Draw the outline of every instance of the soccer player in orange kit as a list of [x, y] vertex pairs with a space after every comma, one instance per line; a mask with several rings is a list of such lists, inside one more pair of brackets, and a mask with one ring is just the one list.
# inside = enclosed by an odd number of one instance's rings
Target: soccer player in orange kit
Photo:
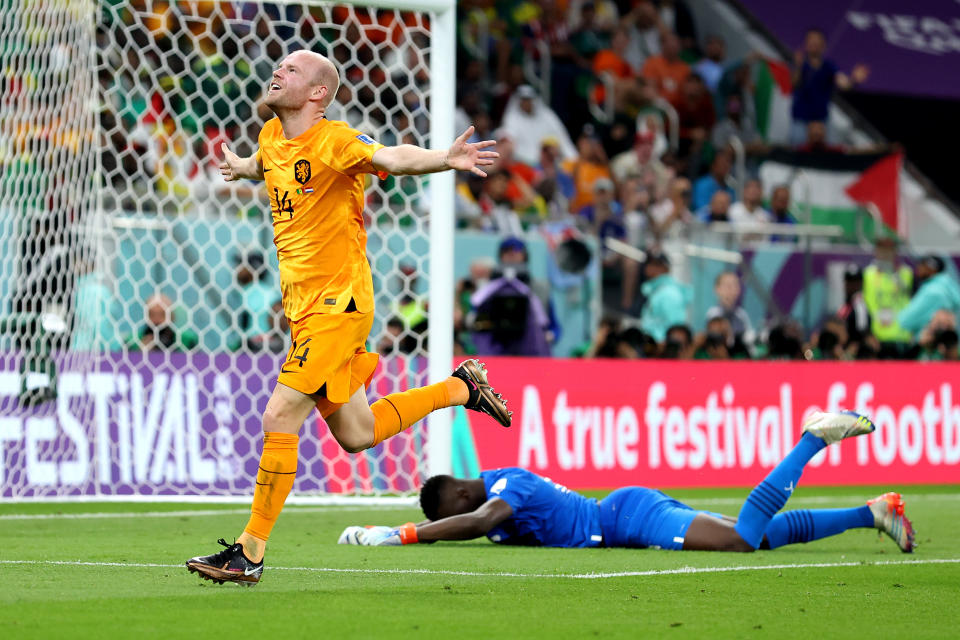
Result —
[[379, 358], [364, 348], [373, 321], [374, 303], [372, 278], [366, 255], [366, 235], [362, 215], [364, 204], [364, 173], [417, 175], [456, 169], [486, 177], [481, 167], [491, 165], [498, 154], [488, 149], [495, 141], [468, 143], [472, 126], [446, 150], [429, 150], [411, 145], [385, 147], [342, 122], [326, 120], [324, 113], [338, 92], [339, 74], [330, 59], [304, 49], [290, 54], [275, 69], [264, 102], [277, 115], [263, 126], [256, 154], [242, 159], [223, 145], [224, 161], [219, 167], [226, 181], [248, 178], [264, 180], [270, 197], [284, 308], [291, 328], [292, 345], [263, 416], [264, 441], [249, 522], [235, 543], [216, 553], [187, 560], [186, 568], [216, 582], [257, 583], [262, 575], [265, 544], [293, 485], [297, 467], [298, 430], [315, 407], [325, 419], [333, 435], [348, 453], [370, 448], [410, 426], [436, 409], [459, 405], [486, 413], [507, 428], [511, 420], [505, 401], [490, 386], [482, 363], [467, 359], [444, 382], [389, 395], [368, 406], [366, 390]]

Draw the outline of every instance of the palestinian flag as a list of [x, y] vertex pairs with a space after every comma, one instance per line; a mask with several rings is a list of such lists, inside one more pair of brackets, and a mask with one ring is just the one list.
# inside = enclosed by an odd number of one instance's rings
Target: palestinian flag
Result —
[[904, 236], [906, 227], [904, 217], [900, 213], [900, 173], [902, 165], [902, 154], [814, 154], [781, 150], [772, 152], [768, 160], [761, 165], [760, 177], [768, 194], [778, 184], [791, 184], [792, 208], [800, 222], [805, 223], [809, 207], [812, 224], [837, 225], [843, 227], [846, 240], [853, 242], [857, 240], [860, 228], [868, 238], [873, 238], [873, 218], [863, 211], [868, 207], [876, 207], [886, 229]]
[[755, 89], [754, 100], [758, 130], [767, 142], [778, 143], [788, 143], [791, 119], [792, 89], [790, 68], [784, 62], [764, 57], [755, 66]]
[[884, 224], [904, 236], [905, 225], [900, 214], [900, 174], [903, 162], [902, 153], [893, 153], [881, 159], [871, 166], [852, 184], [845, 189], [845, 193], [853, 200], [863, 205], [876, 207]]

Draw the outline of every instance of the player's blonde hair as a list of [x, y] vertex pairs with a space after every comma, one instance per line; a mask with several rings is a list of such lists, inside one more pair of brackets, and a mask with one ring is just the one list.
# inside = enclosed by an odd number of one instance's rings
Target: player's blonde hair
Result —
[[328, 93], [322, 106], [326, 109], [334, 101], [339, 90], [340, 82], [339, 72], [335, 64], [328, 58], [320, 53], [311, 51], [316, 57], [318, 61], [318, 68], [314, 80], [316, 85], [323, 85], [327, 87]]

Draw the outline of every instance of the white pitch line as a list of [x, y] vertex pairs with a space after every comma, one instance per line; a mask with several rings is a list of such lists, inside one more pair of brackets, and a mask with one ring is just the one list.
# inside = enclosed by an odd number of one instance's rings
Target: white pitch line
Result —
[[[839, 495], [837, 496], [803, 496], [793, 497], [788, 500], [786, 508], [802, 504], [842, 504], [856, 498], [851, 496]], [[746, 495], [742, 498], [732, 497], [702, 498], [693, 497], [685, 499], [677, 498], [679, 500], [690, 504], [715, 505], [743, 505]], [[905, 502], [935, 500], [960, 501], [960, 493], [943, 493], [911, 494], [907, 492], [902, 494]], [[865, 504], [866, 497], [860, 502]]]
[[[589, 580], [631, 577], [641, 577], [773, 570], [885, 566], [906, 565], [960, 564], [960, 558], [942, 558], [938, 559], [913, 559], [867, 562], [853, 562], [753, 565], [744, 565], [721, 567], [684, 567], [673, 569], [659, 569], [635, 571], [570, 574], [558, 573], [554, 574], [506, 572], [486, 572], [419, 569], [375, 569], [312, 567], [269, 567], [270, 570], [322, 573], [340, 573], [394, 575], [432, 575], [474, 577]], [[182, 564], [128, 563], [108, 562], [0, 560], [0, 565], [30, 565], [135, 568], [184, 568]]]
[[[195, 516], [202, 517], [224, 515], [238, 515], [251, 513], [249, 508], [242, 509], [192, 510], [168, 511], [134, 512], [101, 512], [79, 513], [43, 514], [6, 514], [0, 515], [0, 521], [13, 520], [108, 519], [182, 517]], [[388, 506], [365, 507], [357, 506], [327, 506], [288, 508], [284, 509], [283, 514], [338, 512], [351, 512], [358, 511], [367, 512], [371, 510], [393, 510], [408, 509], [413, 506], [392, 505]]]
[[[203, 517], [222, 515], [239, 515], [249, 513], [249, 508], [237, 509], [221, 509], [136, 512], [101, 512], [50, 514], [0, 514], [0, 521], [75, 519], [106, 519], [186, 517], [192, 516]], [[309, 507], [287, 507], [283, 513], [366, 512], [371, 511], [409, 509], [418, 506], [412, 503], [408, 505], [336, 505]], [[847, 496], [802, 496], [790, 499], [786, 508], [802, 505], [833, 504], [842, 504], [850, 500]], [[689, 498], [684, 501], [692, 506], [714, 506], [742, 505], [745, 498]], [[914, 501], [940, 500], [955, 501], [960, 500], [960, 494], [954, 493], [935, 494], [907, 494], [903, 497], [908, 503]]]

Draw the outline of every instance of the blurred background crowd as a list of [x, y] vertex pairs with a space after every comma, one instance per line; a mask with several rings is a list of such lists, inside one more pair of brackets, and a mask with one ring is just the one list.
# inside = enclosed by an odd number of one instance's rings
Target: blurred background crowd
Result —
[[[899, 146], [875, 143], [835, 125], [832, 100], [879, 72], [859, 63], [843, 69], [830, 57], [823, 30], [811, 27], [792, 57], [783, 59], [727, 41], [682, 0], [548, 0], [543, 2], [472, 0], [458, 3], [456, 128], [475, 125], [474, 139], [495, 139], [500, 158], [485, 180], [469, 174], [457, 175], [455, 216], [464, 248], [480, 233], [494, 250], [465, 256], [457, 270], [456, 349], [463, 354], [574, 355], [582, 357], [720, 359], [956, 359], [960, 293], [953, 258], [913, 251], [884, 216], [868, 216], [868, 225], [813, 215], [809, 195], [801, 207], [795, 175], [778, 173], [773, 166], [833, 166], [838, 158], [876, 160], [901, 153]], [[200, 210], [225, 200], [244, 204], [237, 220], [262, 220], [269, 207], [257, 184], [223, 183], [217, 170], [220, 143], [229, 141], [240, 154], [252, 151], [263, 120], [271, 115], [258, 104], [273, 65], [290, 48], [325, 50], [341, 67], [343, 82], [331, 115], [377, 137], [382, 144], [429, 144], [429, 111], [420, 88], [428, 81], [428, 28], [422, 17], [383, 10], [349, 20], [336, 9], [245, 2], [108, 2], [99, 26], [102, 154], [106, 206], [141, 214], [183, 213], [185, 201]], [[79, 351], [104, 342], [111, 348], [188, 350], [203, 344], [192, 308], [201, 301], [174, 299], [169, 290], [118, 292], [96, 277], [95, 266], [76, 261], [77, 285], [59, 295], [77, 316], [71, 346]], [[219, 348], [285, 351], [287, 330], [265, 237], [256, 249], [231, 250], [222, 288]], [[799, 256], [834, 250], [833, 288], [822, 311], [796, 318], [796, 308], [778, 304], [772, 285], [746, 258], [763, 251]], [[400, 284], [382, 315], [377, 348], [383, 353], [412, 353], [425, 346], [427, 299], [417, 270], [400, 261]], [[392, 177], [371, 190], [366, 213], [369, 225], [421, 229], [428, 212], [424, 181]], [[115, 332], [118, 301], [140, 305], [123, 336]], [[347, 28], [343, 33], [312, 26], [311, 11]], [[11, 296], [14, 312], [29, 309], [30, 289]], [[796, 278], [800, 289], [813, 287], [809, 268]], [[777, 100], [787, 106], [776, 123]], [[386, 55], [375, 49], [392, 42]]]

